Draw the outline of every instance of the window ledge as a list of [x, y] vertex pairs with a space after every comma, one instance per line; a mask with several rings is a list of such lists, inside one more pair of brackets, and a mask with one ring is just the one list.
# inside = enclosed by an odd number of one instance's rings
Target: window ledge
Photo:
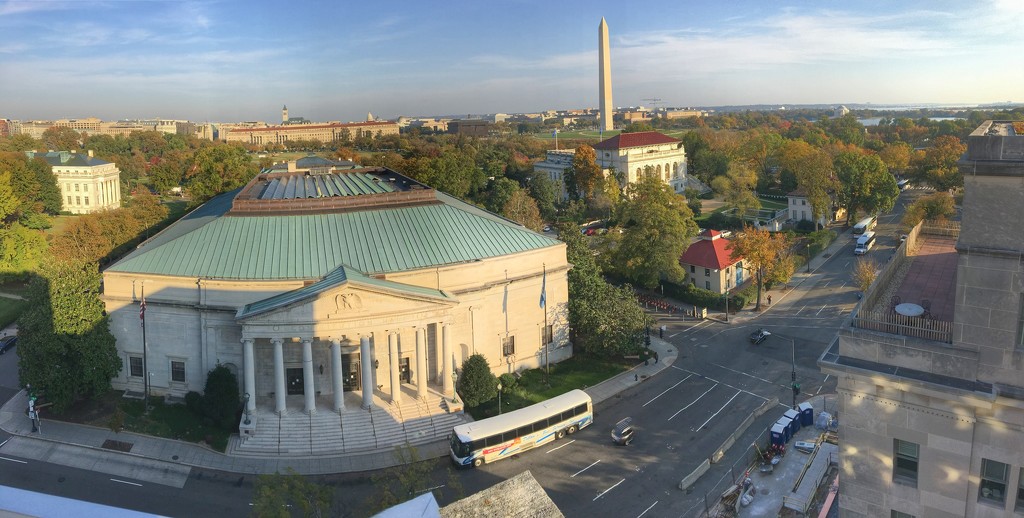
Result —
[[918, 485], [917, 480], [904, 476], [897, 476], [899, 475], [893, 477], [893, 483], [896, 484], [917, 489]]

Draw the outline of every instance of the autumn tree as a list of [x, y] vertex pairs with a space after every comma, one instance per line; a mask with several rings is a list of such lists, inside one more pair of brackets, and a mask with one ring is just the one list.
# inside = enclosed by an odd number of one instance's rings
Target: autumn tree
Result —
[[529, 195], [525, 189], [516, 189], [508, 200], [502, 210], [502, 214], [507, 218], [523, 225], [533, 231], [538, 232], [542, 230], [544, 223], [536, 203]]
[[596, 152], [591, 146], [584, 144], [576, 148], [571, 167], [566, 175], [566, 186], [571, 198], [591, 199], [601, 187], [602, 171], [596, 162]]
[[656, 287], [663, 278], [676, 283], [686, 275], [679, 262], [680, 257], [697, 231], [697, 226], [685, 199], [656, 177], [649, 175], [628, 186], [626, 195], [618, 210], [618, 220], [623, 229], [622, 238], [612, 255], [620, 273], [635, 284], [648, 288]]
[[953, 198], [947, 191], [941, 191], [916, 199], [906, 210], [902, 222], [905, 227], [910, 228], [915, 226], [923, 220], [944, 220], [955, 215], [956, 211]]
[[792, 172], [808, 200], [812, 211], [812, 218], [817, 229], [820, 220], [831, 212], [832, 204], [832, 193], [838, 188], [834, 177], [832, 160], [825, 152], [801, 140], [792, 140], [786, 142], [780, 151], [779, 162], [784, 169]]
[[318, 517], [331, 516], [331, 508], [333, 500], [333, 493], [330, 486], [318, 484], [288, 468], [286, 473], [263, 474], [258, 476], [254, 488], [254, 496], [252, 506], [253, 515], [262, 518], [290, 518], [296, 514], [306, 517]]
[[869, 214], [874, 214], [891, 211], [899, 194], [895, 179], [889, 172], [879, 157], [851, 151], [843, 151], [836, 156], [833, 163], [839, 182], [839, 201], [847, 210], [847, 223], [851, 221], [860, 209]]
[[755, 310], [760, 310], [761, 300], [761, 293], [766, 279], [770, 278], [774, 270], [780, 263], [788, 244], [785, 234], [773, 233], [765, 229], [758, 229], [751, 227], [746, 227], [731, 243], [731, 260], [736, 261], [743, 260], [747, 269], [754, 272], [757, 289], [757, 301]]
[[101, 275], [95, 262], [51, 260], [44, 263], [39, 275], [30, 284], [27, 309], [18, 319], [20, 341], [17, 348], [19, 358], [19, 378], [22, 384], [30, 384], [60, 413], [80, 398], [97, 397], [109, 391], [111, 379], [121, 370], [121, 364], [100, 293]]
[[753, 190], [757, 182], [757, 176], [750, 167], [741, 162], [734, 162], [729, 165], [725, 175], [716, 177], [711, 183], [711, 187], [722, 196], [725, 203], [736, 208], [737, 217], [744, 218], [749, 211], [759, 209], [762, 205]]
[[877, 275], [877, 265], [873, 259], [866, 257], [860, 257], [856, 262], [853, 273], [853, 279], [861, 292], [866, 292], [874, 281]]
[[917, 164], [915, 176], [916, 180], [928, 184], [940, 191], [963, 186], [963, 178], [957, 165], [959, 158], [966, 150], [966, 146], [955, 136], [945, 135], [934, 138], [933, 145], [925, 150], [923, 156]]
[[222, 193], [242, 186], [258, 173], [257, 165], [252, 161], [243, 147], [235, 145], [217, 145], [200, 149], [195, 155], [186, 175], [186, 185], [194, 200], [198, 203], [204, 202], [212, 197]]
[[54, 126], [47, 129], [43, 132], [41, 140], [44, 146], [49, 150], [62, 151], [68, 151], [80, 149], [79, 148], [82, 137], [78, 132], [71, 128]]
[[890, 172], [896, 175], [901, 175], [909, 167], [913, 151], [910, 145], [904, 142], [894, 142], [883, 147], [879, 152], [879, 156]]

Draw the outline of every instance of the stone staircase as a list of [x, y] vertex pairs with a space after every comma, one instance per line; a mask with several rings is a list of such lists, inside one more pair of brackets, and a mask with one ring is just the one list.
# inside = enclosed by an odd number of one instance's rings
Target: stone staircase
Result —
[[327, 408], [320, 408], [311, 416], [289, 404], [290, 411], [284, 417], [267, 410], [259, 411], [255, 417], [255, 433], [251, 436], [231, 438], [227, 451], [228, 455], [263, 457], [302, 457], [343, 454], [388, 449], [407, 443], [415, 445], [427, 443], [447, 436], [455, 425], [466, 422], [469, 417], [449, 413], [440, 395], [433, 394], [421, 399], [408, 394], [399, 405], [375, 397], [373, 408], [368, 411], [359, 408], [360, 400], [356, 397], [346, 398], [346, 408], [340, 415]]

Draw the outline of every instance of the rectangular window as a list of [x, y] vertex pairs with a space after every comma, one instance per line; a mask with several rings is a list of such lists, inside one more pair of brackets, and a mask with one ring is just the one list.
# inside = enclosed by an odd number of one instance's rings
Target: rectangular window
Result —
[[88, 206], [89, 204], [89, 198], [90, 197], [86, 196], [84, 198], [84, 205]]
[[544, 330], [542, 339], [544, 344], [549, 344], [553, 342], [553, 325], [544, 326]]
[[894, 481], [908, 483], [916, 486], [918, 478], [919, 448], [918, 444], [898, 439], [894, 439], [894, 452], [893, 475]]
[[502, 339], [502, 350], [504, 356], [510, 356], [515, 354], [515, 343], [514, 336], [510, 336]]
[[892, 510], [891, 513], [891, 518], [915, 518], [914, 515], [894, 510]]
[[83, 184], [83, 190], [84, 192], [88, 192], [89, 191], [88, 187], [90, 186], [87, 184]]
[[1024, 467], [1020, 468], [1018, 483], [1017, 494], [1015, 506], [1015, 511], [1020, 512], [1024, 511]]
[[695, 265], [691, 265], [690, 268], [691, 273], [695, 273]]
[[710, 277], [710, 274], [711, 272], [709, 268], [705, 268], [705, 275], [706, 277]]
[[143, 377], [143, 362], [141, 357], [137, 356], [130, 356], [129, 361], [130, 369], [129, 369], [131, 377]]
[[75, 192], [79, 192], [79, 184], [75, 183], [74, 186]]
[[1001, 504], [1005, 503], [1005, 496], [1007, 485], [1008, 471], [1009, 465], [996, 461], [983, 458], [982, 462], [980, 475], [981, 481], [979, 487], [979, 501], [983, 500]]
[[171, 381], [176, 382], [186, 382], [185, 367], [185, 361], [171, 361]]
[[68, 195], [70, 196], [67, 196], [67, 204], [70, 205], [72, 204], [72, 196]]
[[76, 196], [75, 199], [75, 204], [77, 205], [81, 205], [81, 198], [80, 196]]
[[705, 281], [706, 286], [704, 287], [708, 290], [711, 290], [711, 285], [710, 281]]

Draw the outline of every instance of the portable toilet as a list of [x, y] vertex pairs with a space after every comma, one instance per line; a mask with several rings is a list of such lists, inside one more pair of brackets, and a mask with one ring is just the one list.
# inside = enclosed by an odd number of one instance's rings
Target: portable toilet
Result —
[[785, 444], [786, 440], [786, 435], [789, 428], [778, 422], [773, 424], [770, 430], [770, 441], [773, 446], [781, 446]]
[[783, 435], [784, 443], [788, 443], [792, 437], [792, 433], [791, 420], [786, 417], [780, 417], [775, 424], [781, 425], [784, 429]]
[[814, 425], [814, 410], [812, 405], [808, 402], [802, 402], [798, 407], [800, 413], [801, 421], [801, 426], [808, 427]]
[[791, 420], [791, 436], [795, 436], [801, 428], [801, 417], [798, 411], [793, 409], [790, 409], [784, 412], [784, 417]]

